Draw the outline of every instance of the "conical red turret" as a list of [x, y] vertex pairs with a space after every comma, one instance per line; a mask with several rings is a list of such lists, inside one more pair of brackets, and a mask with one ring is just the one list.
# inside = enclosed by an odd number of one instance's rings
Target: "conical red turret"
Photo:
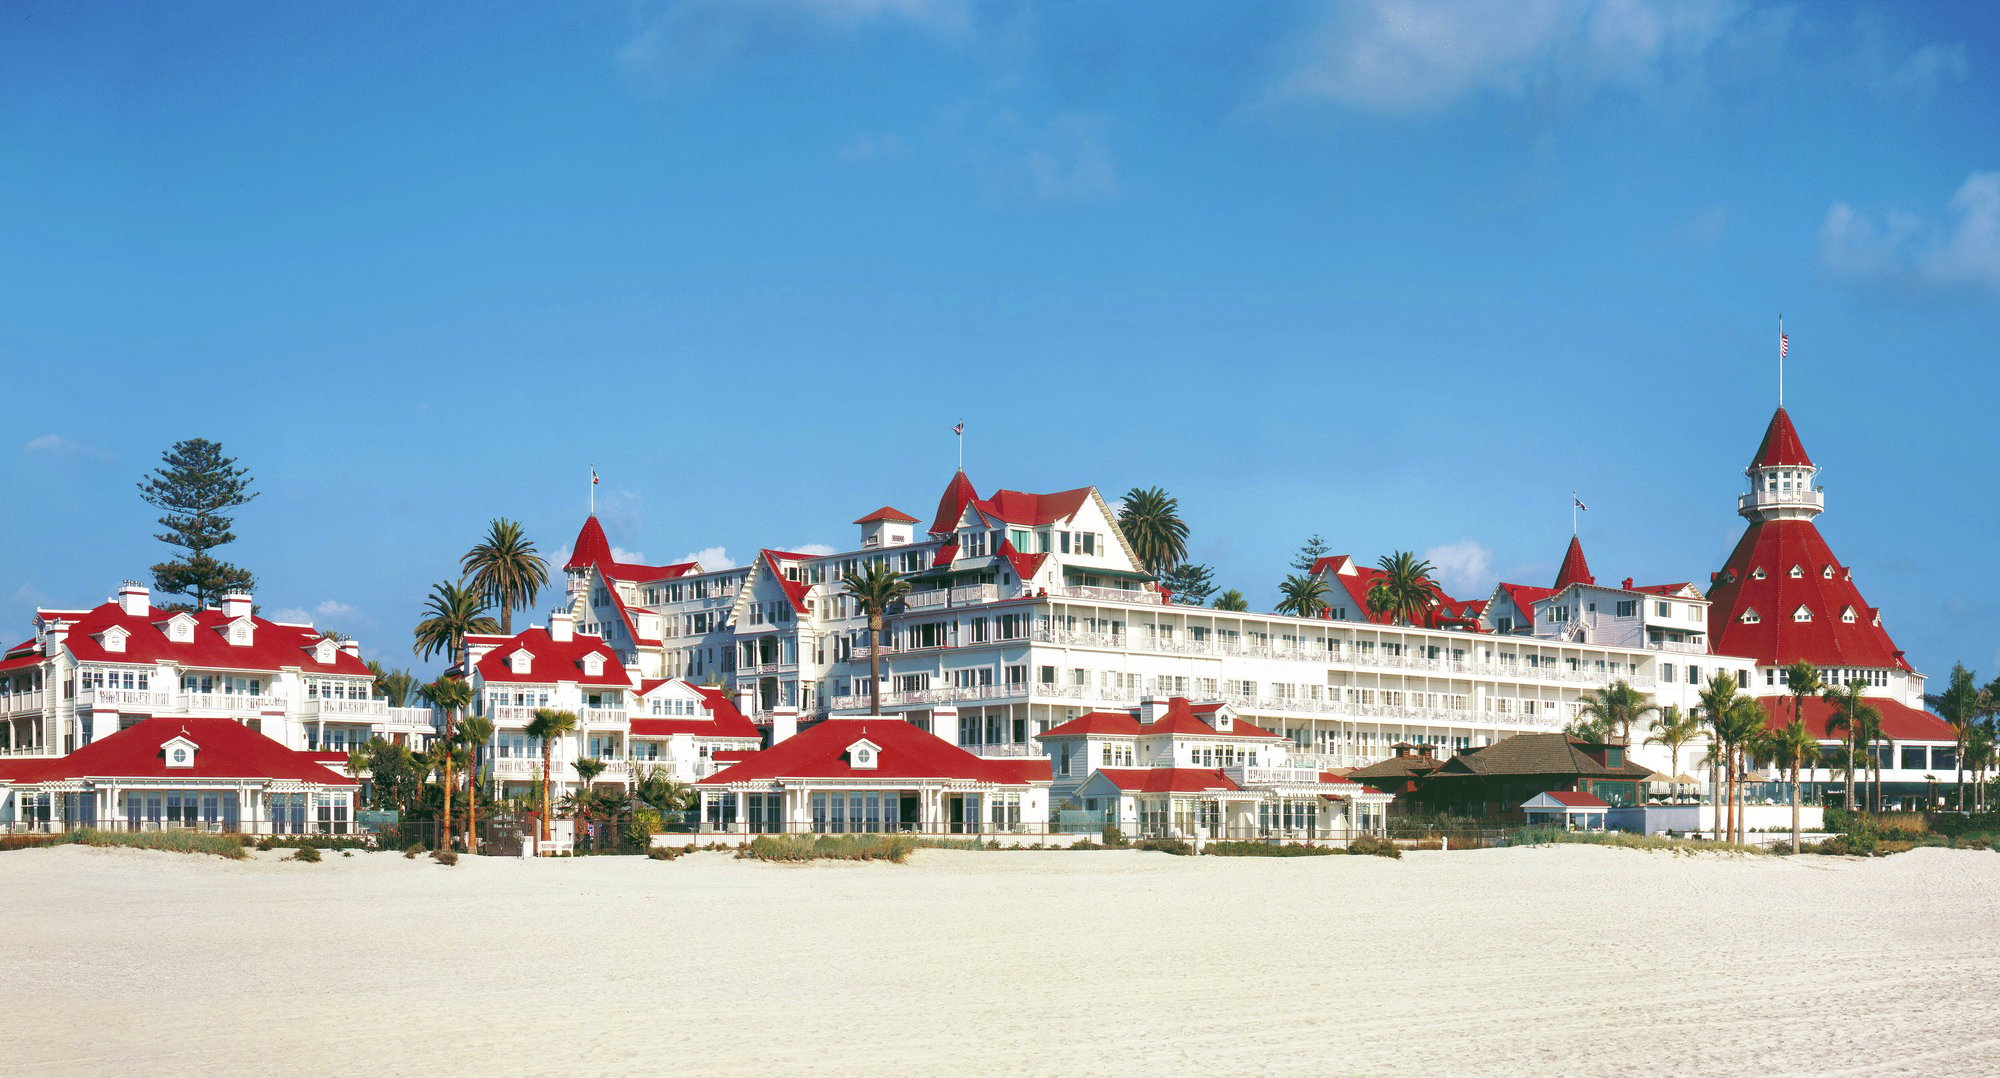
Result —
[[1559, 591], [1573, 584], [1595, 584], [1595, 578], [1591, 573], [1578, 537], [1573, 535], [1563, 560], [1553, 588]]

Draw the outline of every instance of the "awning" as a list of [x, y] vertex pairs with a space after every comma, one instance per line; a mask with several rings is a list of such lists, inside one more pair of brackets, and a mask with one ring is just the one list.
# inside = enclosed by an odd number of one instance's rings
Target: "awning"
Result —
[[1151, 573], [1116, 568], [1064, 566], [1065, 577], [1085, 575], [1145, 581], [1152, 581], [1157, 578]]

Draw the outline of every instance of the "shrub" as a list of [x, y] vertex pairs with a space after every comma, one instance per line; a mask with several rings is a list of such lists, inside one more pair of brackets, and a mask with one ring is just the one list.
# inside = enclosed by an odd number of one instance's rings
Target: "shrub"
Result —
[[1393, 859], [1401, 859], [1402, 851], [1396, 844], [1385, 838], [1369, 835], [1361, 835], [1351, 840], [1345, 851], [1351, 855], [1363, 855], [1378, 856]]
[[682, 848], [659, 846], [648, 850], [647, 855], [650, 859], [664, 861], [676, 859], [685, 852]]
[[323, 859], [319, 850], [312, 846], [308, 845], [296, 848], [289, 860], [308, 863], [318, 863]]
[[1126, 840], [1119, 826], [1115, 823], [1106, 823], [1102, 830], [1101, 841], [1104, 848], [1119, 848], [1126, 845]]
[[643, 808], [634, 812], [620, 834], [621, 847], [632, 852], [648, 852], [651, 848], [651, 838], [662, 829], [661, 816], [657, 811], [649, 808]]
[[781, 862], [801, 862], [821, 859], [866, 861], [871, 860], [886, 860], [898, 863], [904, 862], [917, 843], [907, 836], [862, 834], [858, 835], [792, 836], [759, 835], [736, 853], [739, 858]]
[[1205, 844], [1202, 853], [1219, 856], [1259, 857], [1286, 857], [1336, 855], [1345, 852], [1337, 847], [1312, 845], [1301, 843], [1287, 843], [1283, 844], [1248, 841], [1216, 841]]
[[71, 843], [102, 847], [123, 847], [177, 852], [211, 854], [231, 859], [245, 858], [242, 844], [234, 837], [214, 833], [173, 831], [132, 833], [80, 828], [56, 838], [56, 844]]
[[414, 859], [429, 851], [423, 843], [413, 843], [404, 850], [404, 855], [406, 859]]
[[1111, 848], [1085, 839], [1076, 842], [1065, 847], [1054, 847], [1058, 849], [1079, 850], [1099, 850]]
[[257, 842], [255, 847], [258, 851], [267, 852], [275, 848], [271, 836], [264, 836]]
[[446, 849], [436, 851], [432, 854], [433, 858], [438, 864], [446, 866], [455, 866], [458, 862], [458, 854], [454, 851]]
[[344, 849], [341, 853], [343, 857], [350, 858], [353, 856], [353, 851]]
[[1161, 852], [1173, 855], [1185, 856], [1194, 854], [1193, 846], [1185, 840], [1174, 838], [1166, 839], [1144, 839], [1134, 843], [1134, 847], [1139, 850]]

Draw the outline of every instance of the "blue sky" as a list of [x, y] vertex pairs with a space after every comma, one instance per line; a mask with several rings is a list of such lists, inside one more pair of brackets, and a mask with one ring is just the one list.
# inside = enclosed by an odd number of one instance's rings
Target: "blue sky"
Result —
[[497, 514], [521, 519], [546, 552], [565, 551], [580, 523], [593, 462], [613, 543], [649, 560], [853, 541], [849, 520], [885, 502], [927, 516], [955, 461], [951, 423], [966, 420], [967, 471], [983, 490], [1161, 485], [1180, 497], [1198, 559], [1267, 608], [1292, 550], [1310, 532], [1368, 560], [1392, 548], [1432, 552], [1455, 591], [1554, 576], [1575, 488], [1589, 505], [1582, 532], [1599, 577], [1707, 581], [1741, 530], [1732, 499], [1775, 400], [1776, 315], [1793, 338], [1786, 398], [1829, 491], [1822, 530], [1921, 670], [2000, 672], [2000, 568], [1994, 563], [2000, 279], [2000, 14], [1982, 4], [1758, 4], [968, 5], [866, 0], [750, 3], [9, 5], [0, 21], [0, 341], [11, 442], [0, 450], [0, 619], [25, 638], [34, 606], [95, 603], [163, 554], [134, 485], [176, 438], [214, 437], [252, 469], [261, 490], [226, 554], [256, 571], [266, 611], [307, 611], [399, 663], [423, 597]]

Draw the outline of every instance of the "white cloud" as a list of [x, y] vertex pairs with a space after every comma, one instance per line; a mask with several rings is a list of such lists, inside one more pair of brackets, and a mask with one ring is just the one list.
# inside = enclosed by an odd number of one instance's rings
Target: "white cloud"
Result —
[[1118, 193], [1118, 180], [1116, 162], [1106, 137], [1108, 122], [1105, 117], [1092, 113], [1071, 112], [1058, 115], [1051, 123], [1042, 143], [1027, 153], [1026, 165], [1037, 196], [1046, 200], [1064, 200], [1108, 197]]
[[614, 561], [645, 564], [644, 553], [615, 546], [611, 547], [611, 555]]
[[737, 563], [722, 546], [713, 546], [685, 554], [675, 560], [674, 564], [698, 562], [705, 571], [736, 567]]
[[317, 616], [324, 618], [355, 618], [359, 616], [359, 612], [357, 608], [339, 601], [330, 599], [321, 602], [314, 607], [314, 611]]
[[1884, 284], [1912, 290], [1981, 290], [2000, 296], [2000, 172], [1973, 173], [1951, 198], [1942, 215], [1924, 215], [1900, 208], [1858, 209], [1844, 202], [1831, 206], [1820, 230], [1820, 265], [1834, 277], [1858, 284]]
[[837, 553], [836, 547], [819, 543], [808, 543], [795, 545], [784, 548], [787, 552], [812, 557], [822, 557]]
[[25, 456], [42, 456], [66, 460], [81, 460], [108, 461], [113, 459], [113, 454], [100, 448], [64, 435], [52, 433], [34, 438], [23, 445], [21, 451]]
[[1491, 590], [1493, 583], [1493, 555], [1491, 550], [1476, 541], [1469, 539], [1434, 547], [1423, 552], [1422, 557], [1433, 565], [1437, 581], [1447, 593], [1459, 597], [1478, 597]]
[[616, 54], [620, 70], [633, 82], [657, 86], [705, 74], [745, 53], [801, 41], [842, 37], [876, 25], [902, 25], [943, 37], [960, 37], [970, 29], [972, 12], [969, 0], [690, 0], [655, 7]]
[[271, 620], [281, 623], [294, 624], [310, 624], [313, 620], [311, 613], [302, 608], [293, 607], [279, 610], [271, 614]]
[[318, 603], [309, 611], [298, 606], [278, 610], [270, 616], [273, 620], [287, 623], [312, 624], [325, 628], [328, 622], [341, 623], [333, 627], [373, 624], [355, 607], [337, 600], [329, 599]]

